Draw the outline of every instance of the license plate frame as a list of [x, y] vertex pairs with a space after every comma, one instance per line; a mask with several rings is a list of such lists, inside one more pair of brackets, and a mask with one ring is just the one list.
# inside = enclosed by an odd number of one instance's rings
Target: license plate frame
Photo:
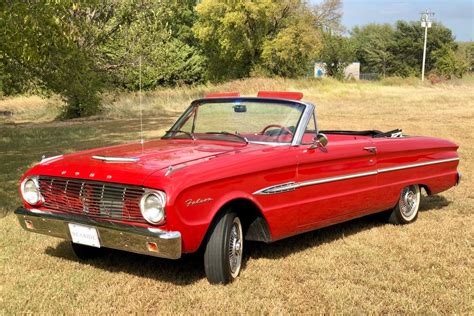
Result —
[[68, 223], [69, 230], [71, 237], [73, 243], [99, 248], [101, 247], [98, 231], [95, 227], [80, 224], [72, 223]]

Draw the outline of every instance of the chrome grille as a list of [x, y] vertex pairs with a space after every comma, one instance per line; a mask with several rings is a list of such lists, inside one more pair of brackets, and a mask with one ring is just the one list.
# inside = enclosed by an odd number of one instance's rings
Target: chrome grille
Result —
[[39, 181], [40, 191], [44, 199], [44, 207], [51, 209], [76, 214], [100, 218], [139, 222], [145, 222], [141, 214], [139, 206], [139, 202], [144, 192], [144, 188], [118, 184], [84, 180], [55, 177], [48, 177], [40, 176]]

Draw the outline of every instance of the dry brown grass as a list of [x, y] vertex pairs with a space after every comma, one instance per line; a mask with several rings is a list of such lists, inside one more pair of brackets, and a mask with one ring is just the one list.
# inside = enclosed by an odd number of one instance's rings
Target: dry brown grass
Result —
[[[322, 128], [381, 129], [403, 128], [409, 134], [429, 135], [452, 139], [460, 145], [462, 185], [441, 194], [423, 199], [421, 212], [417, 222], [406, 226], [389, 225], [372, 216], [309, 233], [268, 245], [253, 243], [246, 243], [247, 257], [244, 270], [238, 280], [229, 286], [212, 286], [205, 280], [201, 257], [194, 255], [173, 261], [113, 251], [102, 258], [85, 263], [77, 262], [66, 242], [22, 231], [12, 213], [0, 220], [0, 314], [27, 312], [62, 313], [159, 313], [251, 312], [276, 313], [346, 312], [351, 313], [474, 313], [474, 218], [472, 214], [474, 203], [474, 81], [435, 86], [425, 85], [388, 85], [369, 83], [340, 83], [328, 82], [254, 79], [229, 83], [220, 88], [215, 86], [178, 90], [163, 90], [146, 95], [150, 100], [146, 113], [153, 118], [145, 122], [147, 135], [155, 137], [172, 123], [168, 111], [180, 110], [193, 98], [211, 91], [238, 90], [252, 96], [258, 89], [303, 90], [307, 99], [318, 104], [319, 122]], [[137, 138], [139, 124], [134, 120], [39, 124], [34, 126], [0, 127], [1, 139], [0, 153], [5, 172], [0, 180], [0, 209], [12, 210], [18, 202], [15, 186], [19, 175], [45, 151], [49, 153], [77, 150]], [[123, 111], [111, 108], [109, 117], [120, 117]], [[121, 98], [115, 103], [134, 104]]]
[[0, 123], [9, 123], [13, 122], [17, 123], [28, 122], [34, 122], [38, 121], [42, 122], [47, 121], [51, 121], [59, 115], [61, 107], [63, 104], [59, 98], [57, 97], [46, 98], [38, 96], [18, 96], [16, 97], [10, 97], [0, 98], [0, 111], [7, 111], [12, 112], [13, 116], [0, 116]]

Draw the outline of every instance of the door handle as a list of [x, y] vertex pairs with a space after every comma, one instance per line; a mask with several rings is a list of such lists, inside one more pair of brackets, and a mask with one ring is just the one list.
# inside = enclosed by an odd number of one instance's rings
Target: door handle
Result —
[[376, 147], [364, 147], [363, 149], [370, 152], [375, 154], [377, 151]]

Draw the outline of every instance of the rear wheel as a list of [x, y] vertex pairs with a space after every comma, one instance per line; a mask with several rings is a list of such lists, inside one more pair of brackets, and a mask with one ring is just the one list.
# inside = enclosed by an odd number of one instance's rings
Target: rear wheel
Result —
[[79, 259], [84, 260], [88, 260], [93, 259], [100, 256], [103, 252], [103, 249], [84, 245], [71, 242], [71, 246], [74, 253]]
[[413, 222], [417, 219], [420, 202], [420, 195], [421, 197], [420, 188], [418, 185], [411, 185], [404, 188], [403, 189], [400, 195], [397, 205], [393, 210], [389, 218], [389, 222], [393, 224], [407, 224]]
[[239, 274], [241, 269], [243, 253], [243, 233], [241, 221], [235, 213], [231, 212], [227, 212], [219, 218], [212, 228], [205, 248], [204, 263], [206, 275], [210, 283], [221, 283], [226, 284], [232, 282]]

